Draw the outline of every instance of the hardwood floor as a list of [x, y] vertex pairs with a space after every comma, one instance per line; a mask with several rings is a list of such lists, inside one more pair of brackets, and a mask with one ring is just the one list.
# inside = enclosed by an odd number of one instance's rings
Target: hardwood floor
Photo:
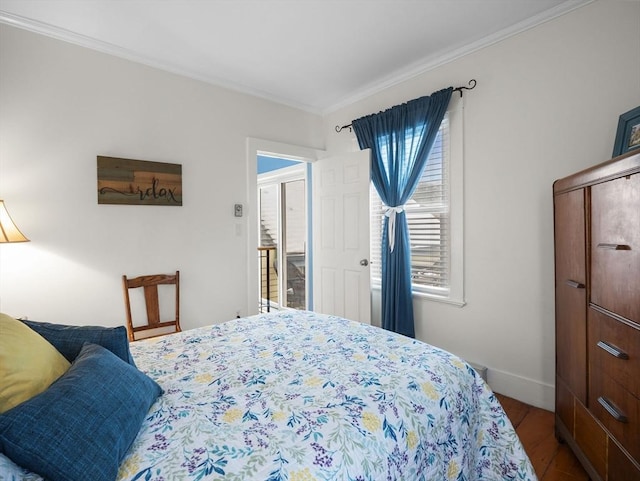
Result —
[[573, 453], [566, 444], [560, 444], [557, 440], [554, 433], [554, 413], [528, 405], [516, 400], [502, 395], [496, 394], [509, 418], [516, 430], [537, 474], [539, 481], [589, 481], [588, 476]]

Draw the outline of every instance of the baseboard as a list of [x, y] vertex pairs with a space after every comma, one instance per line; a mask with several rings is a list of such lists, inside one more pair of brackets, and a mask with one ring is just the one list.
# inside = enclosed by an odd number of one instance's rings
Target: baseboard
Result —
[[487, 381], [487, 368], [484, 366], [472, 362], [468, 362], [486, 383]]
[[507, 372], [496, 370], [492, 368], [488, 368], [487, 376], [489, 385], [494, 392], [513, 398], [530, 405], [551, 411], [555, 411], [555, 386], [512, 374]]

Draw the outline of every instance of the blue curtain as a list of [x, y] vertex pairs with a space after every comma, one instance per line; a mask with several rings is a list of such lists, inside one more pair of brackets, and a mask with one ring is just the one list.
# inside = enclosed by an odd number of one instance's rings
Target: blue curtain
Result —
[[408, 228], [404, 206], [412, 195], [420, 179], [439, 128], [448, 106], [453, 89], [448, 88], [375, 114], [352, 121], [352, 125], [361, 149], [372, 149], [371, 177], [377, 191], [386, 207], [382, 239], [382, 328], [415, 338], [411, 283], [411, 257]]

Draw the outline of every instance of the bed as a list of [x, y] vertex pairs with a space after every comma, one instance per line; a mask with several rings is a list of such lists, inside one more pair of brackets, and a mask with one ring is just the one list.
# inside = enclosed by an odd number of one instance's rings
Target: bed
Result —
[[[301, 311], [283, 311], [245, 318], [134, 343], [130, 347], [135, 364], [164, 390], [150, 407], [133, 442], [119, 466], [117, 481], [203, 481], [412, 480], [537, 480], [516, 433], [493, 393], [470, 365], [444, 350], [368, 325], [336, 317]], [[4, 468], [7, 479], [40, 480], [39, 476], [11, 466], [7, 458], [0, 457], [0, 474]]]

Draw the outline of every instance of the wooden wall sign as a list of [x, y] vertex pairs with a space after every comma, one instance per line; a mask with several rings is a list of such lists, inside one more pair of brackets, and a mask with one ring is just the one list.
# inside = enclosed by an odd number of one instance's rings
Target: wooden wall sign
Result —
[[156, 205], [182, 206], [182, 164], [176, 164], [98, 156], [97, 161], [98, 193], [98, 204]]

